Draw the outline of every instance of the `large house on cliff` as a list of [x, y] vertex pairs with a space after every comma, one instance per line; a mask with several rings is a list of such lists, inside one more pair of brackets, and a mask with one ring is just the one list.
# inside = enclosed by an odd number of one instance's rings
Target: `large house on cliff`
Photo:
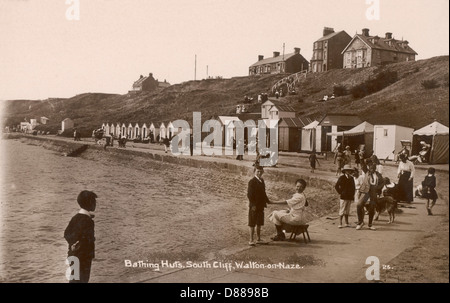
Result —
[[369, 35], [369, 29], [364, 28], [361, 34], [356, 34], [342, 52], [344, 57], [343, 62], [343, 68], [357, 68], [373, 66], [378, 66], [393, 63], [408, 61], [415, 61], [416, 52], [409, 46], [409, 42], [405, 40], [397, 40], [392, 37], [392, 33], [388, 32], [386, 33], [384, 38]]
[[325, 27], [323, 31], [323, 36], [314, 42], [313, 47], [313, 56], [310, 62], [311, 72], [318, 72], [327, 71], [333, 69], [339, 69], [343, 67], [343, 58], [342, 51], [348, 44], [353, 38], [344, 31], [335, 32], [333, 28]]
[[258, 55], [258, 61], [249, 67], [249, 75], [268, 74], [296, 73], [304, 70], [308, 70], [309, 66], [309, 62], [300, 54], [300, 48], [294, 48], [294, 52], [292, 53], [280, 55], [280, 52], [273, 52], [273, 57], [264, 59], [263, 55]]
[[152, 73], [149, 73], [149, 76], [145, 76], [141, 75], [139, 79], [133, 83], [131, 92], [152, 91], [153, 91], [158, 88], [164, 88], [170, 86], [170, 83], [166, 82], [166, 80], [163, 81], [165, 82], [161, 82], [155, 79], [154, 78]]

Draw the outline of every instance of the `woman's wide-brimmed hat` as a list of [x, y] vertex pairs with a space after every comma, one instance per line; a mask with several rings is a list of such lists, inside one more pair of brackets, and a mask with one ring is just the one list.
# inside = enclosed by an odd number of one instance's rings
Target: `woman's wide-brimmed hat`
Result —
[[349, 165], [348, 164], [344, 165], [344, 167], [342, 168], [342, 172], [347, 171], [352, 171], [353, 173], [354, 169], [355, 168], [353, 168]]

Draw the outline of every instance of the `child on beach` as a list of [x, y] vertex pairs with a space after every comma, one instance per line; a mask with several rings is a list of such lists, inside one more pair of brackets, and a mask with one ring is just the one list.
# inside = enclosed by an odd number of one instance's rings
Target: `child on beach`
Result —
[[[249, 200], [248, 225], [250, 230], [250, 238], [249, 245], [254, 247], [257, 243], [260, 244], [265, 244], [266, 242], [261, 239], [261, 228], [264, 224], [264, 209], [269, 202], [265, 189], [265, 183], [262, 177], [264, 171], [263, 167], [259, 166], [254, 166], [254, 177], [249, 181], [248, 186], [248, 191], [247, 195]], [[256, 231], [257, 241], [254, 240], [255, 227], [256, 225]]]
[[355, 192], [355, 182], [352, 173], [354, 173], [354, 169], [349, 165], [345, 165], [342, 170], [343, 174], [339, 177], [337, 183], [336, 181], [335, 187], [336, 191], [340, 194], [340, 203], [339, 212], [340, 222], [338, 228], [343, 228], [343, 218], [345, 218], [345, 227], [350, 227], [348, 219], [350, 212], [350, 207], [353, 200], [354, 202]]
[[309, 156], [309, 160], [311, 169], [311, 173], [315, 173], [314, 172], [316, 165], [316, 161], [318, 165], [320, 165], [318, 160], [317, 159], [316, 152], [314, 148]]
[[74, 256], [78, 258], [79, 262], [79, 279], [77, 279], [76, 267], [73, 274], [68, 283], [88, 283], [90, 276], [92, 260], [95, 258], [95, 246], [94, 223], [92, 219], [94, 216], [93, 212], [95, 211], [97, 195], [91, 191], [84, 190], [77, 196], [77, 201], [81, 209], [79, 211], [75, 216], [73, 216], [64, 233], [64, 237], [68, 243], [68, 257]]
[[[427, 174], [422, 182], [422, 197], [426, 199], [427, 199], [427, 204], [426, 204], [428, 215], [432, 215], [432, 211], [431, 211], [436, 202], [437, 198], [437, 193], [435, 189], [436, 185], [435, 169], [431, 166], [428, 170], [428, 174]], [[430, 200], [432, 201], [430, 206]]]

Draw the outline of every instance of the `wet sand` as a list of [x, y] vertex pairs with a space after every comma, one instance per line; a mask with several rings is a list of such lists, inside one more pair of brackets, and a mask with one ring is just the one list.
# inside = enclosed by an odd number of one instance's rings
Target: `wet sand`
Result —
[[[1, 237], [3, 247], [2, 270], [1, 280], [11, 282], [66, 282], [64, 275], [67, 267], [65, 263], [67, 249], [63, 232], [72, 215], [78, 211], [76, 196], [83, 189], [93, 190], [99, 195], [96, 213], [96, 258], [93, 264], [92, 282], [125, 282], [132, 276], [139, 273], [140, 269], [124, 267], [124, 260], [156, 262], [163, 260], [203, 260], [213, 258], [220, 259], [226, 251], [243, 248], [248, 241], [247, 212], [248, 201], [246, 196], [247, 184], [251, 176], [177, 165], [149, 160], [133, 156], [124, 158], [107, 156], [102, 150], [89, 149], [79, 158], [64, 157], [58, 152], [25, 144], [15, 140], [1, 141], [5, 152], [2, 165], [4, 176], [2, 187], [2, 209], [3, 225]], [[271, 180], [267, 189], [270, 199], [287, 199], [293, 192], [293, 185]], [[306, 192], [313, 203], [319, 195], [333, 200], [333, 193], [325, 193], [320, 189], [309, 187]], [[314, 219], [333, 206], [323, 204], [312, 209], [307, 217]], [[274, 233], [272, 224], [266, 221], [262, 236], [267, 239]]]

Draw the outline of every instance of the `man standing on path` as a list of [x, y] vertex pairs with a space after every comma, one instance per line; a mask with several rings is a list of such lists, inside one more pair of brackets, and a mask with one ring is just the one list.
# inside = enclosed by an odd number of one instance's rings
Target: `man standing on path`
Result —
[[348, 219], [350, 212], [350, 208], [351, 204], [354, 199], [355, 195], [355, 182], [353, 176], [350, 174], [354, 173], [354, 169], [350, 165], [346, 164], [342, 169], [343, 175], [340, 176], [335, 186], [336, 191], [340, 194], [340, 205], [339, 209], [340, 223], [338, 228], [342, 228], [344, 227], [342, 223], [343, 218], [345, 217], [345, 227], [350, 227]]
[[[263, 244], [265, 243], [261, 238], [261, 228], [264, 224], [264, 209], [269, 202], [265, 189], [265, 183], [262, 177], [264, 171], [263, 167], [259, 166], [255, 166], [254, 171], [254, 177], [249, 181], [248, 186], [249, 211], [248, 216], [248, 225], [250, 229], [250, 237], [249, 246], [255, 246], [257, 242], [259, 244]], [[256, 234], [257, 238], [256, 243], [254, 239], [255, 227], [256, 225]]]
[[377, 200], [377, 196], [378, 192], [383, 188], [384, 184], [383, 178], [380, 173], [376, 172], [376, 164], [371, 164], [368, 171], [365, 175], [363, 182], [360, 188], [361, 195], [357, 203], [357, 209], [358, 223], [356, 227], [357, 230], [360, 230], [364, 224], [364, 216], [365, 212], [364, 208], [366, 203], [370, 199], [368, 210], [369, 216], [369, 224], [368, 226], [370, 230], [376, 230], [376, 228], [372, 226]]

